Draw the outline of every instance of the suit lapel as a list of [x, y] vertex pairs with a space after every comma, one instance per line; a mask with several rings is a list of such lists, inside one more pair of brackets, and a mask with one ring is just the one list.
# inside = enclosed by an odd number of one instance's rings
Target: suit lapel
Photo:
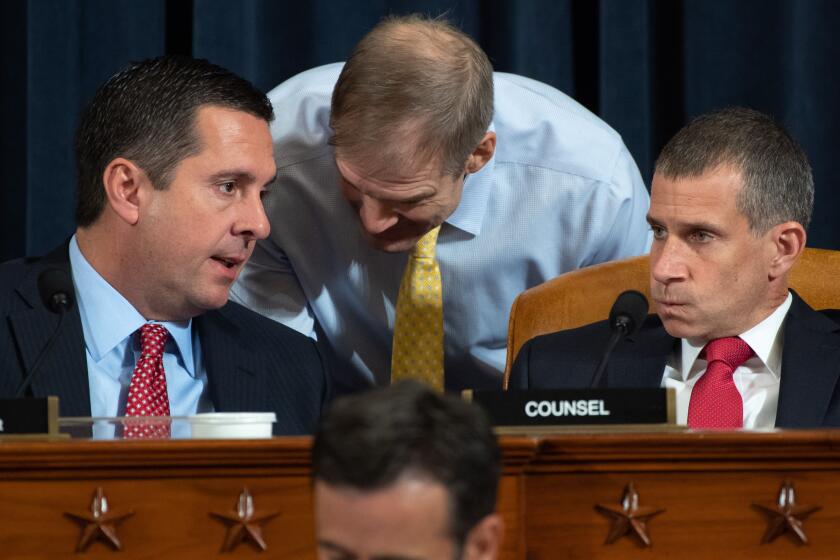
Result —
[[216, 311], [210, 311], [198, 317], [194, 321], [199, 333], [204, 364], [207, 371], [210, 396], [216, 411], [257, 411], [270, 410], [264, 381], [261, 376], [262, 370], [259, 351], [252, 348], [247, 340], [241, 335], [238, 325], [226, 316], [223, 309]]
[[676, 340], [667, 333], [656, 316], [651, 315], [637, 334], [630, 337], [618, 345], [610, 361], [607, 371], [607, 387], [641, 388], [660, 387], [666, 362], [674, 349]]
[[809, 307], [794, 293], [794, 299], [785, 324], [781, 382], [776, 427], [813, 427], [822, 425], [840, 375], [840, 326]]
[[[55, 395], [59, 397], [61, 416], [90, 416], [90, 396], [83, 333], [78, 306], [74, 305], [65, 318], [61, 333], [42, 363], [31, 384], [32, 395], [36, 397]], [[29, 305], [30, 309], [15, 312], [9, 315], [9, 322], [22, 363], [22, 370], [28, 373], [43, 350], [58, 324], [59, 316], [49, 311], [42, 302], [38, 291], [37, 280], [41, 272], [49, 268], [60, 268], [70, 272], [66, 244], [33, 266], [16, 290], [19, 296]]]

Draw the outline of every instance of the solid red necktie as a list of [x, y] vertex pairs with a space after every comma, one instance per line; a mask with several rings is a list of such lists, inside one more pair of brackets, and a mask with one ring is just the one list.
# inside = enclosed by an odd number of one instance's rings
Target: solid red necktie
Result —
[[[167, 329], [159, 324], [145, 323], [140, 330], [141, 353], [130, 381], [125, 413], [127, 417], [142, 416], [170, 416], [170, 409], [163, 359], [164, 348], [169, 336]], [[170, 437], [169, 424], [163, 425], [138, 423], [125, 427], [124, 438], [141, 438]]]
[[706, 371], [695, 384], [691, 393], [688, 414], [688, 427], [694, 429], [734, 429], [743, 427], [743, 400], [733, 380], [733, 371], [755, 354], [749, 345], [737, 336], [712, 340], [706, 345], [701, 354], [707, 361]]

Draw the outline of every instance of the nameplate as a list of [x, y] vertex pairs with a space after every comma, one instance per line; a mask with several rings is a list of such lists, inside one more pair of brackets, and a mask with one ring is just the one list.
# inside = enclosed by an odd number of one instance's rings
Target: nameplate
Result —
[[483, 390], [472, 391], [471, 401], [485, 408], [495, 426], [571, 426], [625, 424], [675, 424], [675, 401], [673, 389], [651, 388], [616, 389], [511, 390], [507, 391]]
[[51, 396], [43, 398], [0, 399], [0, 435], [17, 434], [37, 434], [58, 435], [58, 397]]

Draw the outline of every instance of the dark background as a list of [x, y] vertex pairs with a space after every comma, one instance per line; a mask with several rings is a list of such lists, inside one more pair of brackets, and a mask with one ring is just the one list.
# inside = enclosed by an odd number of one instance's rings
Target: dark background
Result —
[[833, 33], [840, 29], [840, 2], [827, 0], [448, 0], [7, 0], [0, 4], [2, 83], [0, 90], [0, 159], [5, 179], [0, 191], [0, 260], [43, 253], [64, 240], [73, 231], [74, 179], [72, 137], [79, 111], [99, 84], [129, 61], [170, 52], [207, 58], [242, 75], [266, 91], [296, 73], [313, 66], [345, 59], [354, 43], [384, 15], [417, 11], [433, 15], [444, 14], [481, 43], [497, 70], [518, 73], [551, 84], [579, 100], [621, 133], [648, 183], [654, 158], [666, 140], [692, 116], [727, 105], [747, 105], [772, 114], [790, 129], [810, 156], [817, 185], [815, 215], [809, 234], [810, 246], [840, 249], [840, 224], [833, 217], [840, 206], [840, 154], [837, 149], [840, 119], [840, 43]]

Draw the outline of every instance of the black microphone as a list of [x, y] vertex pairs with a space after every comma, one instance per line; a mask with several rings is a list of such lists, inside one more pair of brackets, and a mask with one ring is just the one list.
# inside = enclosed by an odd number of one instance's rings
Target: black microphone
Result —
[[59, 314], [59, 321], [57, 327], [36, 359], [16, 391], [15, 398], [21, 398], [29, 387], [36, 373], [56, 341], [63, 325], [67, 312], [72, 309], [74, 302], [74, 288], [72, 280], [67, 270], [55, 268], [50, 268], [41, 272], [37, 282], [39, 293], [44, 305], [53, 312]]
[[648, 312], [648, 302], [644, 295], [634, 290], [629, 290], [620, 294], [613, 305], [609, 317], [609, 324], [612, 334], [601, 360], [594, 372], [591, 382], [590, 387], [595, 389], [599, 386], [611, 353], [619, 340], [636, 332], [640, 327]]

